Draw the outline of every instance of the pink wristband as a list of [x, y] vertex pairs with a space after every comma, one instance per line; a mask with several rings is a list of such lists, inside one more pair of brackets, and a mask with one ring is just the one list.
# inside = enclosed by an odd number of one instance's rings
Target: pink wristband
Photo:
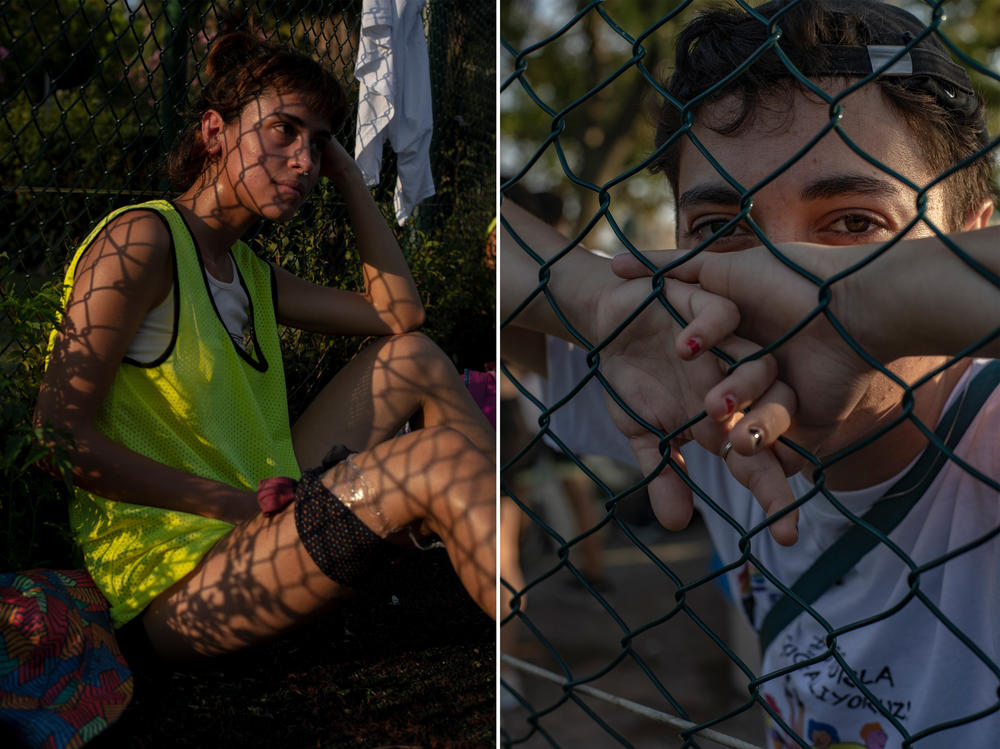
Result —
[[297, 481], [288, 477], [273, 477], [260, 481], [257, 490], [257, 501], [263, 514], [268, 517], [272, 516], [282, 510], [294, 500]]

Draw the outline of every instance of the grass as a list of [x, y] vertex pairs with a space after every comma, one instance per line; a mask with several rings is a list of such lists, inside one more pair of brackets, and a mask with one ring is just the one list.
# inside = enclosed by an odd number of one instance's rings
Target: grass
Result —
[[442, 550], [415, 554], [395, 567], [392, 573], [330, 615], [278, 641], [246, 653], [226, 657], [190, 671], [166, 672], [134, 663], [137, 693], [119, 721], [87, 746], [96, 749], [115, 747], [412, 747], [493, 747], [495, 743], [495, 625], [464, 593]]

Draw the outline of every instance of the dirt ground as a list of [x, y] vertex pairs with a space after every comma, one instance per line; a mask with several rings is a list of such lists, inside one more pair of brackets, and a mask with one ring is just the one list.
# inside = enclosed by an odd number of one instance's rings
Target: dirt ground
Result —
[[[564, 677], [569, 676], [601, 691], [697, 723], [717, 720], [744, 707], [737, 715], [712, 726], [715, 730], [757, 746], [763, 746], [763, 720], [760, 708], [749, 703], [746, 680], [712, 637], [718, 637], [756, 669], [755, 644], [728, 602], [726, 592], [712, 580], [685, 592], [683, 609], [677, 609], [677, 588], [696, 582], [709, 572], [712, 552], [707, 533], [698, 519], [683, 533], [669, 533], [658, 526], [647, 511], [645, 496], [628, 499], [624, 521], [663, 564], [661, 569], [616, 527], [607, 525], [597, 534], [601, 549], [599, 573], [589, 572], [601, 599], [585, 589], [561, 562], [553, 542], [532, 522], [522, 532], [521, 559], [528, 590], [523, 617], [510, 620], [501, 629], [501, 651]], [[571, 700], [562, 686], [501, 662], [501, 678], [518, 692], [520, 699], [501, 687], [501, 744], [522, 747], [641, 747], [718, 746], [700, 737], [688, 745], [679, 737], [680, 729], [575, 691]], [[576, 547], [568, 556], [573, 565], [594, 567]]]
[[337, 612], [284, 639], [248, 653], [215, 661], [199, 669], [174, 672], [130, 659], [137, 680], [134, 701], [115, 725], [88, 745], [88, 749], [204, 747], [332, 748], [347, 747], [495, 747], [495, 626], [464, 593], [442, 550], [412, 555], [389, 576]]

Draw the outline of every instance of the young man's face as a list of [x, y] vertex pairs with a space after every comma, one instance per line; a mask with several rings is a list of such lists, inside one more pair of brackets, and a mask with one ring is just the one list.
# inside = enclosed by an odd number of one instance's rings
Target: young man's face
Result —
[[[837, 246], [886, 242], [897, 236], [917, 214], [916, 190], [854, 152], [831, 130], [796, 162], [754, 193], [750, 215], [772, 243], [800, 242], [821, 245], [816, 252], [836, 252]], [[772, 177], [829, 123], [828, 107], [796, 91], [789, 107], [785, 98], [763, 103], [754, 121], [733, 135], [720, 135], [705, 125], [732, 112], [733, 100], [723, 100], [702, 110], [695, 122], [694, 133], [734, 180], [747, 190]], [[920, 187], [937, 177], [925, 162], [913, 134], [875, 87], [864, 87], [844, 99], [843, 130], [861, 150]], [[689, 141], [680, 144], [678, 184], [678, 247], [689, 250], [704, 241], [740, 211], [739, 193]], [[835, 434], [823, 447], [825, 455], [852, 444], [897, 414], [903, 390], [882, 374], [865, 381], [865, 391]], [[915, 382], [944, 361], [930, 357], [910, 357], [888, 363], [888, 368], [903, 381]], [[763, 243], [743, 222], [707, 247], [712, 251], [740, 251]], [[946, 225], [945, 190], [938, 186], [930, 193], [925, 216], [943, 231], [970, 228], [989, 216], [988, 210], [962, 228]], [[845, 469], [847, 477], [836, 477], [837, 489], [856, 489], [868, 485], [868, 471], [883, 469], [866, 465], [863, 472]], [[931, 234], [933, 229], [920, 220], [906, 236], [915, 237]]]
[[[750, 216], [773, 243], [797, 241], [825, 245], [838, 245], [882, 242], [893, 238], [916, 214], [916, 191], [851, 150], [833, 130], [789, 168], [755, 193]], [[753, 121], [733, 135], [720, 135], [705, 125], [727, 120], [737, 103], [732, 98], [704, 107], [695, 121], [694, 134], [733, 179], [748, 190], [777, 171], [829, 123], [829, 107], [795, 90], [789, 109], [786, 95], [762, 102]], [[921, 187], [936, 177], [926, 165], [912, 132], [884, 99], [877, 86], [866, 86], [845, 98], [842, 130], [867, 154]], [[677, 245], [688, 250], [708, 238], [740, 211], [739, 194], [688, 139], [680, 147], [677, 205]], [[763, 243], [744, 223], [710, 245], [712, 251], [734, 251]], [[943, 189], [932, 190], [926, 216], [944, 231], [956, 229], [946, 225]], [[919, 222], [907, 236], [914, 237], [933, 233], [924, 222]]]

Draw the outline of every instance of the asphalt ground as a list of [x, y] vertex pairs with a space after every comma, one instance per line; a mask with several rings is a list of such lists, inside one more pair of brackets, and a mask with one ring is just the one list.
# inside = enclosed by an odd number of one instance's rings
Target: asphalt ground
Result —
[[[704, 525], [697, 518], [687, 530], [674, 534], [659, 527], [644, 507], [645, 498], [628, 499], [631, 516], [624, 519], [646, 546], [671, 572], [667, 575], [615, 527], [607, 525], [596, 535], [601, 544], [599, 573], [574, 547], [567, 558], [579, 568], [585, 567], [594, 591], [588, 591], [565, 566], [552, 573], [560, 560], [555, 544], [530, 521], [522, 531], [521, 564], [527, 586], [523, 618], [512, 620], [501, 628], [501, 652], [562, 677], [566, 676], [606, 693], [694, 723], [716, 720], [745, 706], [737, 715], [713, 726], [716, 731], [760, 747], [764, 742], [762, 710], [748, 703], [747, 679], [735, 667], [713, 634], [756, 669], [754, 641], [727, 598], [727, 592], [713, 581], [686, 592], [683, 610], [676, 611], [678, 586], [691, 584], [710, 572], [713, 552]], [[522, 747], [679, 747], [685, 745], [678, 728], [575, 690], [570, 700], [564, 687], [501, 661], [501, 677], [513, 685], [520, 699], [501, 688], [501, 744]], [[699, 738], [693, 746], [711, 747], [719, 744]], [[553, 520], [553, 512], [538, 506], [542, 518]]]

